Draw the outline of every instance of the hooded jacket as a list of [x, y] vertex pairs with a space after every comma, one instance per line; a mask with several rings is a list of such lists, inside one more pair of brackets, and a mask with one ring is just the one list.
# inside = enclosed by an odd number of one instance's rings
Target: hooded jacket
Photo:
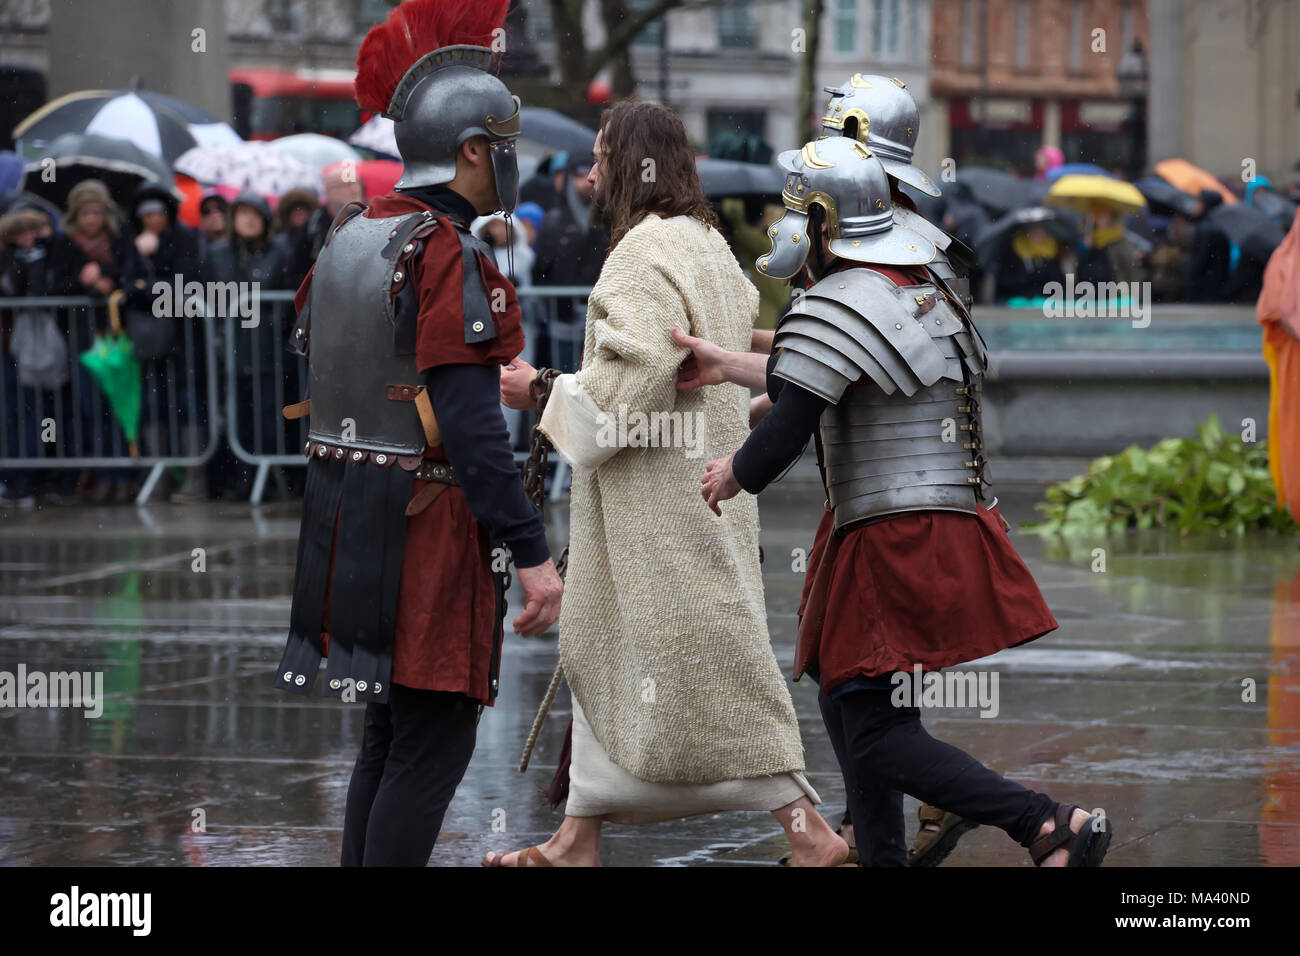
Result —
[[[199, 244], [196, 232], [178, 221], [179, 200], [166, 185], [156, 182], [144, 182], [135, 190], [130, 224], [131, 240], [125, 246], [121, 285], [125, 293], [125, 304], [131, 308], [152, 310], [155, 295], [153, 290], [156, 282], [161, 281], [172, 284], [176, 275], [180, 274], [182, 283], [198, 279], [200, 268]], [[135, 240], [144, 230], [142, 222], [135, 210], [146, 200], [157, 200], [165, 205], [169, 223], [158, 238], [158, 248], [147, 256], [137, 248]]]

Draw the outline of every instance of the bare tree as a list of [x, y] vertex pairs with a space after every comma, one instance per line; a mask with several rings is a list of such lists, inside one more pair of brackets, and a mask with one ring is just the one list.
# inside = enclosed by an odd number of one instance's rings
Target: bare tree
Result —
[[816, 85], [816, 68], [820, 37], [820, 25], [824, 8], [824, 0], [803, 0], [803, 16], [802, 25], [804, 45], [800, 67], [799, 93], [797, 102], [799, 142], [810, 142], [815, 136], [813, 125], [814, 103], [819, 92]]

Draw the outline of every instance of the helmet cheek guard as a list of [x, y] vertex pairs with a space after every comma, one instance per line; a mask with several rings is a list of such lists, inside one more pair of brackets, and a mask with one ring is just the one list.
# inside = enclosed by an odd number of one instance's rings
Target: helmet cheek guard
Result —
[[511, 139], [489, 143], [489, 152], [495, 179], [498, 202], [501, 210], [507, 214], [513, 213], [517, 201], [519, 185], [519, 171], [516, 150], [516, 140]]
[[806, 232], [809, 217], [806, 212], [788, 209], [783, 217], [768, 229], [768, 234], [772, 241], [772, 251], [756, 261], [756, 269], [765, 276], [778, 279], [788, 279], [798, 274], [807, 258], [811, 245]]

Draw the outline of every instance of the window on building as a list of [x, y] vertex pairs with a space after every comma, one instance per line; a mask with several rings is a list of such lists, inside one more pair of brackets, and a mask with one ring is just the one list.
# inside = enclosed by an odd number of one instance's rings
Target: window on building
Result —
[[1069, 47], [1068, 67], [1071, 72], [1080, 72], [1082, 68], [1084, 41], [1084, 4], [1078, 0], [1071, 3], [1070, 12]]
[[748, 162], [766, 163], [770, 161], [772, 151], [765, 141], [766, 114], [760, 110], [729, 110], [711, 109], [706, 112], [708, 154], [715, 157]]
[[858, 0], [834, 0], [833, 16], [834, 48], [836, 53], [849, 54], [858, 54], [859, 18]]
[[901, 14], [901, 0], [872, 0], [872, 50], [875, 57], [881, 59], [897, 59], [899, 52], [900, 18]]
[[751, 49], [757, 46], [757, 32], [750, 4], [744, 0], [722, 0], [717, 11], [717, 27], [719, 46], [728, 49]]
[[[654, 20], [634, 38], [633, 45], [658, 48], [663, 42], [664, 21], [662, 16]], [[627, 7], [630, 15], [634, 16], [649, 8], [652, 4], [652, 0], [629, 0]]]
[[975, 11], [975, 0], [962, 0], [961, 7], [961, 62], [963, 66], [973, 66], [975, 62], [975, 50], [977, 39], [977, 31]]
[[925, 0], [907, 0], [906, 4], [907, 18], [907, 52], [909, 57], [915, 60], [922, 58], [922, 33], [925, 15]]
[[1019, 0], [1017, 7], [1017, 43], [1016, 64], [1018, 69], [1023, 70], [1029, 69], [1031, 64], [1031, 0]]

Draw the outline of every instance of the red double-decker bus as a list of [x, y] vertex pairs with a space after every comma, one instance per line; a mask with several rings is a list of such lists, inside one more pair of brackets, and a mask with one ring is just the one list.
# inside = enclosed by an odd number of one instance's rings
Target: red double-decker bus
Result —
[[233, 125], [237, 132], [246, 139], [268, 140], [295, 133], [316, 132], [345, 139], [370, 116], [362, 111], [354, 99], [354, 71], [334, 69], [311, 69], [241, 68], [230, 71]]

